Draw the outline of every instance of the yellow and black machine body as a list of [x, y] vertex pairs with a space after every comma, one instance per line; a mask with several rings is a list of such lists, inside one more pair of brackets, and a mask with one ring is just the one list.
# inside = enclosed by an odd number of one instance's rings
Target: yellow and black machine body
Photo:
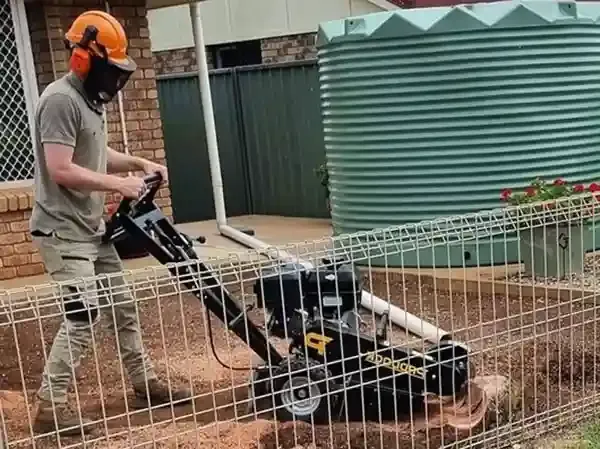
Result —
[[[192, 239], [179, 231], [155, 204], [154, 199], [162, 180], [158, 174], [146, 178], [147, 189], [142, 197], [135, 201], [124, 199], [108, 221], [104, 241], [131, 245], [145, 250], [171, 271], [189, 292], [201, 300], [207, 314], [210, 341], [214, 352], [210, 316], [215, 315], [260, 358], [260, 363], [249, 368], [253, 371], [249, 400], [256, 411], [262, 409], [261, 404], [276, 412], [278, 418], [319, 422], [343, 419], [398, 419], [399, 414], [412, 411], [431, 396], [457, 396], [463, 391], [470, 377], [467, 349], [460, 343], [449, 340], [435, 344], [421, 351], [407, 347], [391, 345], [387, 340], [388, 317], [384, 314], [373, 332], [365, 331], [359, 311], [363, 290], [360, 273], [353, 265], [343, 261], [325, 260], [318, 267], [308, 267], [296, 263], [284, 264], [273, 269], [262, 271], [255, 282], [256, 304], [245, 306], [230, 294], [211, 269], [198, 258]], [[265, 330], [253, 322], [247, 313], [254, 305], [268, 312], [269, 319]], [[290, 345], [287, 353], [282, 354], [274, 346], [270, 336], [286, 339]]]

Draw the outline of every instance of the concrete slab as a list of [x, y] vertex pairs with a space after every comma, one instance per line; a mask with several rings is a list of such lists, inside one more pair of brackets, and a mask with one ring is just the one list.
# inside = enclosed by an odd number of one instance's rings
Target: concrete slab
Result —
[[[254, 230], [255, 237], [269, 244], [276, 246], [286, 245], [292, 243], [302, 243], [332, 236], [331, 220], [322, 219], [252, 215], [229, 218], [227, 223], [234, 228], [246, 228]], [[240, 250], [244, 247], [220, 235], [217, 230], [216, 221], [212, 220], [200, 222], [180, 224], [176, 226], [181, 230], [191, 236], [204, 235], [207, 239], [207, 244], [226, 249]]]
[[[327, 237], [332, 235], [330, 220], [288, 217], [268, 216], [241, 216], [228, 219], [231, 227], [249, 228], [254, 230], [256, 238], [275, 246], [285, 245], [291, 243], [302, 243]], [[176, 227], [192, 238], [202, 236], [206, 237], [206, 243], [195, 247], [200, 258], [221, 258], [225, 259], [234, 254], [239, 255], [241, 259], [249, 249], [219, 234], [214, 220], [181, 224]], [[49, 275], [40, 275], [0, 281], [0, 289], [12, 289], [44, 284], [50, 281]], [[138, 259], [124, 261], [125, 269], [130, 270], [143, 269], [160, 265], [152, 256]]]

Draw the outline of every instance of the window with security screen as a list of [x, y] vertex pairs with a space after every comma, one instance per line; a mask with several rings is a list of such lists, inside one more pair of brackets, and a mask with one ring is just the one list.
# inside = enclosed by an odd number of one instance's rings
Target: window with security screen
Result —
[[1, 1], [0, 6], [0, 182], [25, 180], [33, 178], [33, 147], [22, 75], [17, 46], [13, 18], [9, 1]]

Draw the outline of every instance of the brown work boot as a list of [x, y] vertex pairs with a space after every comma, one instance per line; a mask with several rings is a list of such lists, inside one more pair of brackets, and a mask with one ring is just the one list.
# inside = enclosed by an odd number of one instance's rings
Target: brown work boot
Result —
[[92, 425], [92, 421], [84, 418], [80, 420], [79, 415], [74, 409], [67, 404], [52, 404], [50, 401], [40, 400], [37, 410], [33, 426], [34, 432], [40, 434], [53, 432], [58, 432], [61, 437], [70, 436], [79, 436], [90, 433], [93, 429]]
[[[132, 406], [137, 409], [142, 409], [150, 407], [158, 407], [167, 406], [173, 403], [174, 406], [179, 406], [191, 403], [192, 396], [190, 390], [182, 388], [178, 389], [169, 389], [168, 385], [156, 379], [148, 380], [148, 390], [146, 390], [146, 384], [144, 383], [133, 385], [135, 397]], [[150, 392], [147, 395], [146, 391]]]

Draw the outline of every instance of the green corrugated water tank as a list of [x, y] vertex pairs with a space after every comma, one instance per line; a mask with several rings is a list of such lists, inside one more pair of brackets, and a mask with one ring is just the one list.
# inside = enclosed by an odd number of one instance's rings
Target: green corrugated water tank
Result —
[[[524, 186], [537, 176], [585, 182], [600, 178], [600, 2], [531, 0], [388, 11], [323, 23], [319, 28], [317, 43], [326, 153], [329, 168], [333, 225], [337, 234], [369, 230], [501, 207], [499, 194], [503, 188]], [[517, 259], [516, 236], [509, 241], [469, 243], [446, 250], [445, 246], [405, 255], [402, 259], [387, 260], [388, 265], [481, 265]]]

